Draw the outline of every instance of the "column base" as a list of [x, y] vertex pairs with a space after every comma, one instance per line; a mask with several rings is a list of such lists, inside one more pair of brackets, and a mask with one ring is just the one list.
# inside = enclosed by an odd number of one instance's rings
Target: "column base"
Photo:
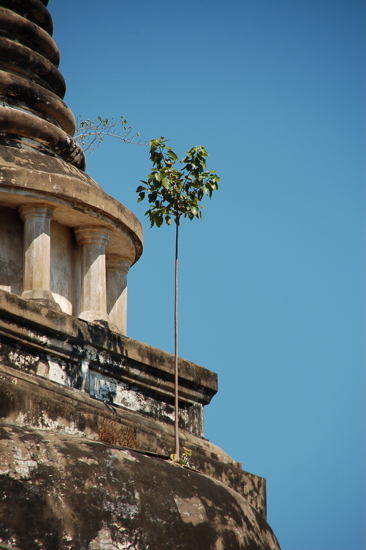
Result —
[[23, 291], [21, 297], [22, 299], [31, 300], [41, 304], [46, 307], [59, 311], [61, 311], [60, 305], [55, 301], [53, 296], [51, 292], [47, 290], [40, 289], [31, 290]]
[[120, 332], [116, 325], [113, 322], [112, 323], [107, 313], [96, 310], [88, 310], [81, 312], [78, 316], [78, 318], [87, 322], [99, 324], [110, 330], [114, 332]]

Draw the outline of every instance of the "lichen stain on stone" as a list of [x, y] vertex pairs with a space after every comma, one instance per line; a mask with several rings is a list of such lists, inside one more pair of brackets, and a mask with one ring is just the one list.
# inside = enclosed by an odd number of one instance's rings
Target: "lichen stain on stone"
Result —
[[30, 457], [28, 453], [24, 456], [21, 450], [17, 449], [15, 453], [13, 458], [14, 470], [17, 475], [21, 479], [29, 479], [32, 473], [32, 471], [38, 467], [38, 463]]
[[79, 458], [79, 462], [82, 462], [89, 465], [89, 466], [94, 465], [92, 466], [96, 466], [98, 465], [98, 461], [92, 458], [86, 458], [82, 457], [84, 458]]
[[49, 344], [49, 340], [45, 335], [39, 334], [36, 333], [30, 330], [28, 330], [27, 333], [28, 338], [29, 338], [37, 343], [43, 345], [45, 345]]
[[123, 542], [117, 542], [113, 541], [112, 536], [113, 536], [111, 530], [107, 527], [103, 527], [98, 533], [97, 537], [89, 544], [88, 550], [101, 550], [99, 549], [108, 550], [148, 550], [149, 546], [148, 546], [143, 549], [136, 541], [132, 540], [130, 536], [126, 533], [124, 528], [119, 528], [119, 535]]
[[113, 449], [113, 447], [110, 451], [112, 455], [116, 457], [119, 461], [122, 457], [122, 459], [128, 460], [132, 462], [139, 462], [138, 459], [133, 456], [126, 450], [121, 450]]
[[96, 349], [89, 345], [87, 345], [85, 346], [80, 348], [81, 351], [84, 351], [87, 359], [93, 361], [97, 361], [98, 354]]
[[177, 496], [174, 499], [181, 517], [184, 523], [190, 523], [195, 526], [201, 523], [208, 521], [206, 513], [205, 508], [201, 501], [198, 497], [195, 497], [184, 499]]
[[[180, 550], [270, 550], [279, 548], [265, 520], [239, 495], [221, 484], [195, 472], [173, 466], [155, 457], [148, 457], [133, 450], [112, 448], [106, 445], [69, 435], [4, 426], [2, 430], [8, 437], [2, 438], [2, 452], [0, 456], [0, 501], [6, 498], [7, 508], [13, 512], [2, 517], [0, 507], [0, 538], [11, 547], [10, 541], [22, 550], [170, 550], [175, 547]], [[15, 448], [20, 452], [14, 456]]]
[[[20, 412], [17, 416], [15, 420], [15, 425], [22, 427], [30, 427], [38, 429], [52, 431], [56, 432], [60, 432], [71, 435], [77, 435], [82, 437], [86, 437], [84, 431], [77, 428], [75, 423], [71, 420], [68, 424], [61, 418], [51, 419], [43, 410], [36, 421], [27, 414]], [[96, 434], [94, 437], [90, 436], [89, 439], [97, 439]]]
[[70, 381], [67, 375], [67, 366], [63, 361], [58, 362], [54, 361], [50, 356], [47, 356], [48, 363], [49, 369], [48, 376], [49, 380], [56, 382], [63, 385], [70, 386]]
[[38, 363], [39, 359], [39, 357], [37, 356], [27, 355], [23, 353], [19, 353], [11, 351], [8, 356], [10, 362], [14, 364], [17, 367], [21, 369], [25, 368], [27, 369], [34, 366]]

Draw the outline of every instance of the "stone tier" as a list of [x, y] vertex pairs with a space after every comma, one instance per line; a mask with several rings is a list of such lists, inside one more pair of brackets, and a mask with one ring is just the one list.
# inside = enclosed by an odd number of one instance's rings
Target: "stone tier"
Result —
[[139, 258], [142, 252], [142, 227], [136, 217], [120, 203], [102, 191], [95, 181], [72, 165], [43, 154], [0, 144], [0, 207], [2, 215], [2, 237], [0, 241], [1, 266], [0, 271], [0, 288], [58, 309], [66, 313], [91, 321], [107, 322], [115, 330], [126, 335], [127, 297], [127, 274], [129, 269]]
[[30, 21], [36, 24], [52, 36], [53, 30], [53, 24], [51, 16], [49, 12], [46, 8], [49, 0], [2, 0], [1, 5], [21, 15]]
[[33, 149], [58, 158], [72, 164], [81, 170], [85, 170], [85, 156], [79, 145], [72, 139], [75, 129], [75, 120], [72, 113], [62, 100], [66, 90], [64, 78], [58, 69], [60, 58], [59, 51], [51, 36], [53, 29], [52, 19], [46, 7], [47, 2], [36, 0], [0, 0], [0, 135], [6, 143], [20, 148]]

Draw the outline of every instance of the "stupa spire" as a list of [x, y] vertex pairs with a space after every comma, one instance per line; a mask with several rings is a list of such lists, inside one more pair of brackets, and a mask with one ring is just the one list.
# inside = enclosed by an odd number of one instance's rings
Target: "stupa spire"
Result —
[[20, 148], [31, 148], [58, 157], [82, 170], [85, 170], [85, 155], [73, 137], [75, 130], [75, 119], [72, 112], [62, 100], [66, 90], [65, 80], [58, 69], [60, 58], [58, 47], [52, 38], [53, 26], [51, 15], [46, 7], [49, 0], [2, 0], [0, 8], [0, 143]]

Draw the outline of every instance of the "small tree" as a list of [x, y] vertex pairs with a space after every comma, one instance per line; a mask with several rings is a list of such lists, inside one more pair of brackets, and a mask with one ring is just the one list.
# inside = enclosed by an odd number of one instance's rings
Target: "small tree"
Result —
[[138, 202], [144, 201], [146, 194], [150, 207], [144, 214], [149, 218], [151, 227], [155, 226], [160, 227], [165, 223], [169, 226], [173, 221], [176, 227], [175, 238], [174, 316], [174, 382], [175, 390], [174, 401], [175, 419], [174, 423], [175, 441], [175, 460], [179, 462], [180, 456], [178, 419], [179, 421], [178, 394], [178, 244], [180, 217], [192, 219], [197, 218], [202, 219], [202, 200], [205, 194], [211, 199], [213, 191], [217, 190], [220, 179], [214, 171], [207, 171], [205, 158], [209, 155], [203, 146], [198, 146], [191, 148], [180, 162], [183, 166], [182, 170], [176, 169], [177, 156], [170, 147], [166, 145], [167, 140], [160, 138], [149, 141], [150, 157], [153, 164], [153, 168], [146, 181], [141, 180], [142, 185], [137, 188]]

